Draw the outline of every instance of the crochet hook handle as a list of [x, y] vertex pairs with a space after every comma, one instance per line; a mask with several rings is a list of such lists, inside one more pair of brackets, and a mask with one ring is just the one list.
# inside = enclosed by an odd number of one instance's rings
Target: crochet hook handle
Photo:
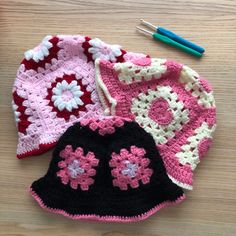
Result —
[[205, 49], [200, 46], [193, 43], [183, 38], [169, 30], [166, 29], [162, 27], [158, 27], [156, 31], [156, 32], [173, 40], [189, 48], [191, 48], [196, 51], [200, 53], [204, 53], [205, 51]]
[[202, 55], [202, 54], [195, 50], [193, 50], [193, 49], [183, 45], [171, 39], [170, 38], [158, 33], [153, 33], [152, 36], [155, 40], [158, 40], [163, 42], [176, 48], [178, 48], [188, 53], [197, 57], [201, 57]]

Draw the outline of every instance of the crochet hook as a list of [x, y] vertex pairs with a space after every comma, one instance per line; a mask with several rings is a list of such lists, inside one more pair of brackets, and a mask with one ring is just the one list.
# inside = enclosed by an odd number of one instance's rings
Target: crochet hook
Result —
[[194, 50], [199, 52], [200, 53], [204, 53], [205, 51], [206, 50], [202, 47], [187, 40], [176, 34], [169, 30], [165, 29], [166, 28], [156, 26], [142, 19], [140, 19], [141, 23], [154, 30], [158, 33], [167, 37], [185, 46], [193, 49]]
[[172, 46], [176, 48], [178, 48], [188, 53], [197, 57], [201, 57], [203, 55], [197, 51], [196, 51], [191, 48], [185, 46], [161, 34], [154, 32], [154, 33], [150, 31], [143, 29], [137, 26], [136, 27], [139, 31], [148, 35], [150, 35], [155, 39], [153, 40], [158, 40]]

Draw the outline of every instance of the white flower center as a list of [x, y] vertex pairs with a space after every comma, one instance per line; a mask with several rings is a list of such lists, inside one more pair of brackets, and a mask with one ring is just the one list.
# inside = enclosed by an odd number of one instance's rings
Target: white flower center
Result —
[[68, 166], [69, 173], [72, 179], [73, 177], [73, 179], [77, 178], [78, 175], [84, 173], [85, 171], [84, 169], [80, 167], [80, 164], [78, 160], [73, 160]]
[[71, 83], [66, 82], [68, 81], [63, 80], [62, 82], [57, 83], [56, 87], [53, 88], [52, 93], [53, 91], [52, 101], [54, 102], [54, 106], [55, 106], [61, 111], [65, 109], [69, 111], [70, 113], [72, 110], [73, 109], [77, 109], [79, 105], [80, 106], [84, 105], [83, 101], [80, 98], [84, 93], [79, 86], [76, 81], [72, 81]]
[[136, 176], [136, 173], [138, 169], [138, 165], [137, 164], [133, 164], [129, 161], [125, 161], [126, 168], [125, 168], [120, 172], [124, 175], [126, 175], [131, 178], [132, 178]]

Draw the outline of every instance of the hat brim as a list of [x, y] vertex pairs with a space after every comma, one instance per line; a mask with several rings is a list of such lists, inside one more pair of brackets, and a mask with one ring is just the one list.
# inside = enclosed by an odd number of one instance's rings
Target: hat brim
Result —
[[[91, 197], [91, 193], [86, 194], [79, 199], [78, 193], [74, 190], [62, 184], [58, 185], [57, 182], [52, 182], [45, 177], [44, 177], [36, 181], [35, 181], [29, 189], [29, 192], [32, 196], [42, 208], [49, 212], [62, 215], [75, 220], [89, 220], [109, 222], [133, 222], [143, 220], [147, 218], [165, 207], [178, 204], [185, 199], [184, 193], [180, 190], [176, 196], [176, 200], [167, 200], [163, 192], [155, 191], [155, 188], [149, 189], [148, 192], [142, 191], [142, 195], [134, 198], [134, 195], [129, 197], [129, 201], [125, 201], [125, 198], [115, 199], [109, 198], [106, 193]], [[128, 199], [128, 195], [126, 195], [126, 199]]]

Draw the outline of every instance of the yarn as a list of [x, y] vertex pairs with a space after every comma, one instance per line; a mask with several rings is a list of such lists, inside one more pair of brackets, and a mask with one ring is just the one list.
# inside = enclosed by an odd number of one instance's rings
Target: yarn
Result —
[[92, 117], [98, 117], [102, 116], [104, 112], [98, 97], [95, 84], [95, 77], [94, 60], [99, 57], [114, 62], [120, 62], [132, 60], [139, 58], [146, 57], [146, 55], [127, 52], [117, 45], [110, 45], [98, 39], [93, 39], [78, 35], [59, 35], [45, 37], [39, 45], [33, 49], [28, 50], [25, 54], [25, 58], [21, 62], [13, 88], [13, 100], [12, 105], [18, 132], [18, 138], [17, 157], [21, 158], [42, 153], [53, 147], [62, 133], [69, 127], [83, 118]]
[[[41, 207], [53, 213], [60, 214], [73, 219], [91, 219], [101, 221], [108, 221], [127, 222], [143, 220], [166, 206], [180, 203], [185, 197], [182, 189], [173, 183], [168, 177], [162, 160], [156, 148], [153, 138], [135, 122], [128, 119], [122, 119], [119, 117], [107, 117], [82, 120], [83, 124], [77, 123], [68, 129], [59, 140], [54, 150], [53, 155], [47, 174], [43, 177], [33, 183], [30, 188], [30, 192]], [[115, 132], [100, 132], [104, 127], [106, 131], [108, 127], [113, 127]]]
[[152, 135], [163, 159], [168, 174], [172, 181], [185, 189], [192, 189], [192, 185], [193, 171], [196, 167], [211, 145], [212, 141], [212, 136], [216, 127], [216, 116], [215, 103], [212, 89], [208, 82], [201, 77], [194, 71], [190, 68], [181, 64], [163, 59], [151, 58], [143, 58], [127, 62], [119, 63], [112, 63], [105, 60], [96, 59], [96, 83], [99, 97], [107, 115], [115, 115], [128, 118], [134, 120], [149, 133]]

